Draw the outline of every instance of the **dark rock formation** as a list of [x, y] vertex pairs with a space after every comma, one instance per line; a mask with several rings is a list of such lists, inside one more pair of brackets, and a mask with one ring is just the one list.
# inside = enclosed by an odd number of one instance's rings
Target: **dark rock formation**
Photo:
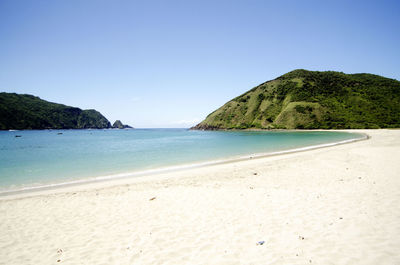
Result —
[[120, 120], [116, 120], [112, 126], [112, 128], [124, 129], [128, 128], [132, 128], [132, 127], [128, 125], [124, 125]]

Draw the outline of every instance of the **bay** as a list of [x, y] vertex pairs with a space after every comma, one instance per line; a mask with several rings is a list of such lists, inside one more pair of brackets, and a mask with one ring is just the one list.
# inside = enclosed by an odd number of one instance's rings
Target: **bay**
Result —
[[62, 183], [102, 176], [110, 176], [132, 172], [137, 172], [168, 167], [223, 160], [258, 154], [263, 154], [357, 139], [365, 136], [360, 134], [334, 131], [193, 131], [185, 129], [130, 129], [126, 130], [50, 130], [34, 131], [0, 131], [0, 191], [12, 190], [58, 183]]

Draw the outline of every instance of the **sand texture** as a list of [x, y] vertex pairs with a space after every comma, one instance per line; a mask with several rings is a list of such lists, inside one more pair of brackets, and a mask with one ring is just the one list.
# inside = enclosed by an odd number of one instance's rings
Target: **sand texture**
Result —
[[364, 130], [372, 137], [368, 140], [314, 150], [193, 169], [153, 176], [46, 191], [42, 193], [0, 198], [0, 264], [231, 264], [356, 264], [371, 265], [400, 264], [400, 130]]

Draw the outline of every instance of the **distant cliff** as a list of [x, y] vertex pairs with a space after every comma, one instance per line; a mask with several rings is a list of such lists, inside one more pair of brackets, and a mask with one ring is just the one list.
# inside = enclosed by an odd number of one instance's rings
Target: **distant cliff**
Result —
[[228, 129], [317, 129], [371, 128], [400, 128], [400, 81], [371, 74], [346, 74], [339, 72], [328, 71], [324, 72], [301, 70], [292, 71], [273, 80], [266, 82], [231, 100], [215, 111], [208, 115], [206, 119], [191, 129], [203, 129], [207, 130]]
[[95, 128], [99, 129], [104, 128], [110, 128], [111, 126], [110, 122], [99, 112], [95, 110], [83, 110], [79, 108], [49, 102], [41, 99], [35, 96], [25, 94], [5, 93], [0, 93], [0, 129], [3, 130], [16, 129], [20, 130], [27, 129], [74, 129]]

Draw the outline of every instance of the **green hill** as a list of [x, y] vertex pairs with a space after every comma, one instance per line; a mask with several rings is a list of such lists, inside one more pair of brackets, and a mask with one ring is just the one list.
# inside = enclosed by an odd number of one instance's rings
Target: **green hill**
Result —
[[0, 93], [0, 130], [19, 129], [72, 129], [95, 128], [110, 128], [111, 124], [102, 114], [95, 110], [81, 110], [81, 109], [60, 104], [52, 103], [31, 95], [10, 93]]
[[275, 79], [264, 83], [233, 99], [215, 111], [208, 115], [206, 119], [192, 129], [204, 129], [208, 130], [219, 129], [313, 129], [372, 128], [389, 128], [400, 127], [400, 81], [371, 74], [346, 74], [339, 72], [328, 71], [324, 72], [304, 70], [300, 69], [288, 73]]

